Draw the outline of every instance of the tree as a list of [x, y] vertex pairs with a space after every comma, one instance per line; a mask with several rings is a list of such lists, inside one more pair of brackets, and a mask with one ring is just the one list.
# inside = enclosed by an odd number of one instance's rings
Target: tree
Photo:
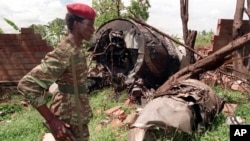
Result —
[[148, 11], [151, 6], [148, 0], [131, 0], [131, 5], [127, 7], [129, 13], [133, 15], [137, 15], [135, 16], [142, 19], [145, 21], [149, 18], [149, 13]]
[[62, 36], [66, 34], [65, 21], [63, 19], [57, 18], [52, 21], [47, 24], [49, 25], [37, 25], [33, 24], [29, 27], [34, 29], [35, 33], [37, 33], [41, 35], [43, 39], [47, 40], [48, 44], [54, 47], [56, 45], [59, 43], [62, 37]]
[[43, 39], [45, 37], [47, 33], [46, 32], [46, 26], [44, 25], [39, 25], [41, 24], [37, 25], [33, 24], [28, 27], [33, 29], [35, 33], [40, 34]]
[[112, 19], [117, 18], [122, 18], [121, 11], [125, 10], [124, 9], [124, 4], [120, 1], [122, 0], [93, 0], [92, 3], [93, 7], [96, 11], [97, 16], [95, 22], [95, 26], [98, 27], [102, 25], [104, 23]]
[[[238, 70], [236, 71], [234, 71], [234, 75], [242, 79], [243, 80], [248, 80], [246, 79], [249, 75], [250, 65], [249, 55], [250, 57], [250, 52], [249, 45], [245, 45], [244, 47], [238, 50], [233, 53], [234, 58], [233, 58], [235, 61], [233, 63], [234, 70]], [[249, 14], [248, 11], [250, 11], [250, 0], [247, 0], [247, 8], [244, 8], [245, 2], [245, 0], [238, 0], [236, 4], [236, 8], [235, 12], [233, 25], [232, 34], [233, 39], [235, 39], [242, 36], [243, 30], [242, 28], [243, 24], [243, 19], [244, 9], [247, 14]]]
[[47, 31], [46, 29], [47, 33], [46, 36], [43, 38], [46, 39], [49, 43], [49, 44], [53, 46], [57, 45], [60, 41], [62, 37], [62, 36], [66, 34], [66, 28], [65, 24], [66, 25], [64, 20], [59, 18], [56, 18], [56, 19], [48, 23], [47, 27], [46, 25]]
[[92, 3], [93, 7], [96, 11], [97, 15], [95, 23], [95, 26], [98, 28], [103, 24], [108, 21], [117, 18], [128, 18], [129, 15], [135, 16], [144, 20], [145, 22], [149, 17], [149, 13], [148, 11], [151, 6], [148, 0], [133, 0], [129, 1], [131, 2], [130, 6], [125, 7], [123, 2], [120, 0], [93, 0]]

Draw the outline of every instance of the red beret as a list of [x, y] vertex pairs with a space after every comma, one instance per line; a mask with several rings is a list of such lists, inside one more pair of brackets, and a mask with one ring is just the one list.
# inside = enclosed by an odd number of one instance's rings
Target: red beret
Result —
[[95, 19], [96, 14], [94, 10], [94, 9], [87, 5], [79, 3], [75, 3], [73, 4], [69, 4], [67, 5], [67, 9], [69, 13], [74, 14], [80, 17], [91, 19]]

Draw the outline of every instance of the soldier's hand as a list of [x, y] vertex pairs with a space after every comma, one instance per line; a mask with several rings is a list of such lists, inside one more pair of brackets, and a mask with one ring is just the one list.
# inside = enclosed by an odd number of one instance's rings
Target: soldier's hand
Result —
[[67, 137], [68, 135], [67, 131], [66, 133], [66, 128], [69, 128], [70, 126], [69, 124], [65, 123], [56, 117], [52, 118], [49, 122], [48, 120], [47, 122], [50, 128], [52, 133], [56, 139], [63, 139]]

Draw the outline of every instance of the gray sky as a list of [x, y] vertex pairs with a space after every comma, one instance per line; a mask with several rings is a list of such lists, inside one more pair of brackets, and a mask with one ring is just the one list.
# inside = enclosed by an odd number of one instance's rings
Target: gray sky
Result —
[[[90, 0], [4, 0], [0, 1], [0, 27], [4, 32], [9, 33], [15, 33], [11, 26], [6, 23], [2, 18], [6, 18], [12, 21], [19, 27], [27, 27], [33, 24], [46, 24], [56, 18], [64, 18], [66, 11], [65, 4], [73, 2], [80, 2], [85, 3], [91, 5], [92, 1]], [[216, 31], [218, 19], [233, 19], [236, 5], [236, 0], [211, 0], [207, 1], [203, 0], [189, 0], [189, 18], [188, 25], [189, 29], [194, 30], [200, 31], [204, 30], [208, 31], [213, 30], [215, 33]], [[150, 13], [150, 17], [147, 22], [147, 23], [164, 32], [170, 35], [182, 35], [182, 25], [180, 15], [180, 1], [174, 0], [150, 0], [151, 7], [149, 11]], [[130, 0], [122, 0], [126, 6]]]

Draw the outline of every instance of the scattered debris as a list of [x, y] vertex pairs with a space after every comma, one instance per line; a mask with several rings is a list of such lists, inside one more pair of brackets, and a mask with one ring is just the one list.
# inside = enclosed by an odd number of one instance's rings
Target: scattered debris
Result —
[[236, 104], [226, 103], [225, 102], [224, 107], [222, 111], [229, 116], [234, 116], [235, 115], [235, 111], [238, 105]]
[[123, 123], [128, 125], [129, 128], [133, 123], [134, 123], [138, 116], [138, 113], [134, 112], [131, 112], [133, 113], [129, 114], [123, 122]]
[[25, 101], [21, 100], [23, 101], [20, 101], [20, 105], [25, 106], [23, 107], [28, 107], [30, 105], [29, 102]]
[[116, 118], [122, 121], [126, 118], [127, 115], [126, 114], [124, 111], [124, 110], [121, 109], [121, 106], [118, 106], [114, 107], [110, 109], [109, 109], [105, 112], [109, 117], [110, 115], [111, 119], [116, 119]]
[[244, 123], [245, 121], [246, 120], [238, 116], [228, 116], [226, 119], [226, 124], [229, 125], [240, 125]]

